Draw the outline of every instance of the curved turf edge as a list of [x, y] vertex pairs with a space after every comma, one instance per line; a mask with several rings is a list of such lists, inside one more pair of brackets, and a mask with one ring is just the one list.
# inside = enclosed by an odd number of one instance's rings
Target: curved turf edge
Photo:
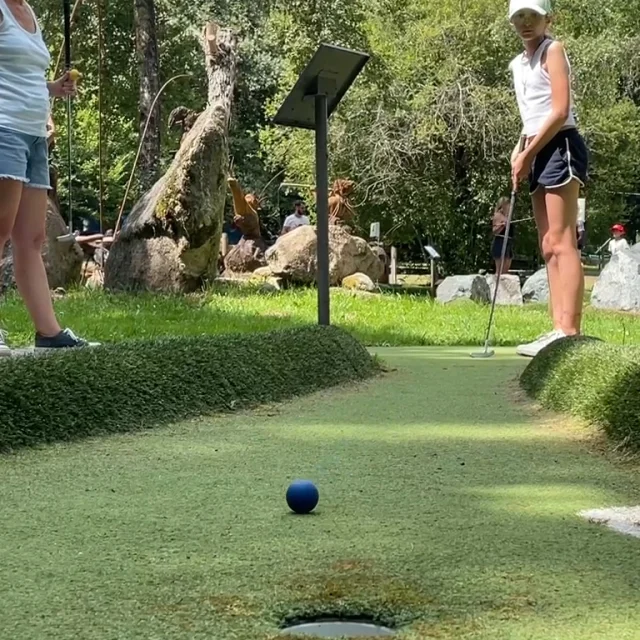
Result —
[[339, 328], [314, 326], [271, 332], [122, 342], [118, 344], [42, 356], [0, 360], [0, 450], [5, 452], [20, 447], [110, 433], [133, 431], [216, 412], [250, 408], [262, 403], [278, 401], [348, 382], [369, 378], [378, 371], [376, 361], [354, 337]]
[[521, 375], [520, 383], [525, 392], [546, 408], [578, 416], [603, 429], [612, 440], [626, 448], [640, 450], [640, 346], [614, 346], [589, 338], [563, 340], [549, 346], [533, 359]]

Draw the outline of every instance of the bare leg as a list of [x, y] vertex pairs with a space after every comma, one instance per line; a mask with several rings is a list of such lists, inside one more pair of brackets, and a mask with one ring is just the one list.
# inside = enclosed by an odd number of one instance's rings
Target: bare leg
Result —
[[45, 336], [56, 336], [61, 330], [55, 315], [46, 272], [42, 258], [41, 250], [45, 237], [47, 190], [31, 188], [24, 186], [11, 238], [12, 240], [16, 284], [34, 323], [36, 331]]
[[542, 255], [545, 261], [550, 292], [549, 299], [549, 309], [553, 324], [554, 331], [562, 329], [562, 317], [563, 313], [562, 298], [562, 288], [558, 263], [557, 259], [552, 250], [549, 235], [549, 222], [546, 201], [546, 190], [540, 186], [532, 196], [533, 211], [539, 238], [540, 247]]
[[561, 328], [566, 335], [574, 335], [580, 333], [581, 326], [584, 292], [584, 274], [582, 264], [577, 249], [577, 241], [575, 232], [578, 209], [578, 199], [580, 184], [574, 180], [567, 185], [556, 189], [547, 190], [545, 198], [549, 228], [546, 239], [557, 264], [562, 309], [561, 322]]
[[496, 270], [496, 275], [499, 274], [503, 275], [508, 274], [511, 267], [512, 259], [506, 256], [503, 262], [500, 258], [495, 258]]
[[18, 211], [23, 189], [23, 183], [19, 181], [8, 179], [0, 179], [0, 260], [2, 259], [6, 243], [11, 236], [12, 231]]

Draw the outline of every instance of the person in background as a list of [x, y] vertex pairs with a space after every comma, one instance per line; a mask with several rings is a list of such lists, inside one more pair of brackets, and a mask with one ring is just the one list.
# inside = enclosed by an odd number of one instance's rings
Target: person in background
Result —
[[[508, 213], [510, 202], [509, 198], [503, 197], [498, 202], [492, 218], [492, 228], [494, 237], [492, 244], [492, 256], [495, 261], [496, 267], [496, 274], [508, 274], [511, 267], [513, 256], [513, 246], [515, 235], [515, 225], [511, 224], [509, 230], [509, 238], [505, 236]], [[505, 253], [504, 262], [502, 262], [502, 253], [504, 247]], [[506, 249], [504, 246], [506, 241]]]
[[294, 213], [289, 215], [285, 220], [281, 235], [284, 235], [301, 226], [305, 226], [310, 224], [310, 220], [306, 214], [306, 205], [301, 201], [297, 201], [294, 205]]
[[[62, 329], [56, 317], [41, 251], [46, 235], [46, 216], [48, 193], [51, 189], [48, 147], [55, 137], [55, 129], [52, 125], [50, 103], [51, 98], [66, 98], [76, 94], [76, 86], [69, 71], [54, 81], [48, 81], [46, 76], [51, 60], [38, 20], [31, 6], [24, 0], [0, 0], [0, 257], [7, 242], [11, 239], [16, 285], [35, 326], [35, 349], [52, 349], [88, 346], [88, 342], [78, 337], [69, 329]], [[12, 352], [5, 342], [5, 332], [0, 329], [0, 356], [10, 356]]]
[[586, 202], [585, 198], [580, 198], [578, 201], [578, 211], [576, 229], [576, 233], [577, 247], [579, 255], [582, 256], [582, 252], [586, 245]]
[[622, 251], [630, 248], [629, 244], [626, 238], [626, 230], [622, 224], [617, 223], [612, 226], [611, 232], [613, 236], [608, 245], [608, 250], [612, 257], [616, 255]]

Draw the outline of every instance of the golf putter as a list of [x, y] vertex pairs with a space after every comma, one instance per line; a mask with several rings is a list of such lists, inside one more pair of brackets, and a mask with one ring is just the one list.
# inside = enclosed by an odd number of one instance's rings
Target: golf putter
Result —
[[[472, 358], [490, 358], [495, 355], [495, 351], [489, 348], [491, 332], [493, 324], [498, 293], [502, 274], [502, 270], [505, 258], [516, 200], [517, 192], [517, 186], [513, 184], [510, 203], [504, 234], [505, 239], [501, 251], [501, 261], [500, 268], [497, 274], [495, 287], [493, 295], [489, 320], [484, 345], [484, 350], [479, 352], [474, 352], [470, 354]], [[519, 152], [523, 151], [526, 138], [521, 136], [519, 144]]]
[[[65, 244], [72, 244], [76, 241], [73, 231], [72, 190], [72, 160], [73, 156], [72, 151], [72, 117], [71, 96], [67, 96], [66, 100], [67, 114], [67, 157], [68, 179], [68, 233], [57, 237], [58, 242]], [[65, 72], [71, 72], [71, 13], [70, 0], [64, 0], [64, 38], [65, 60]]]

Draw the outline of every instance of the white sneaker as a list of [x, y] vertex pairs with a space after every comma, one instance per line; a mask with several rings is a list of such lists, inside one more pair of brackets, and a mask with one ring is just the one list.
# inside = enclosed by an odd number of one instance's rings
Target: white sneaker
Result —
[[7, 333], [0, 329], [0, 357], [8, 357], [12, 356], [12, 352], [10, 348], [5, 343]]
[[535, 357], [543, 349], [557, 340], [567, 337], [565, 333], [561, 330], [554, 330], [538, 337], [537, 339], [530, 343], [519, 345], [516, 350], [518, 355], [529, 357]]

